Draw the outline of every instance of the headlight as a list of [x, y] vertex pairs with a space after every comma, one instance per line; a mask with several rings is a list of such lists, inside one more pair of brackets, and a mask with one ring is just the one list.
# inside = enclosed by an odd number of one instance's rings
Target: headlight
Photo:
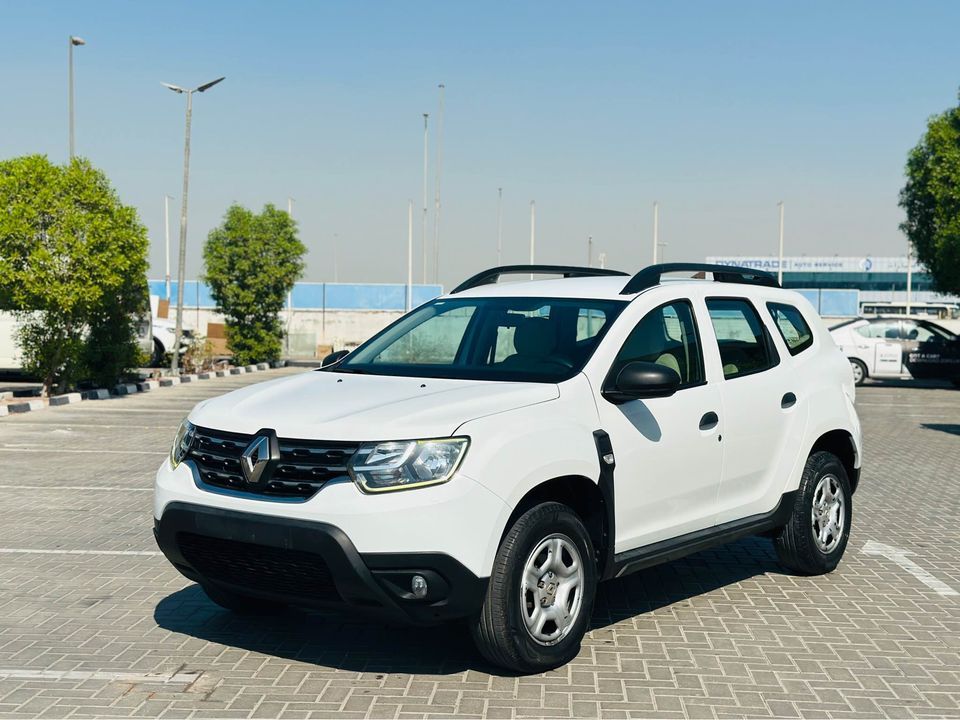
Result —
[[194, 438], [195, 432], [195, 426], [187, 420], [184, 419], [179, 428], [174, 441], [170, 456], [171, 467], [175, 468], [184, 460], [189, 450]]
[[439, 439], [370, 443], [361, 446], [351, 461], [348, 471], [354, 481], [363, 492], [373, 493], [406, 489], [447, 482], [457, 470], [469, 444], [469, 438]]

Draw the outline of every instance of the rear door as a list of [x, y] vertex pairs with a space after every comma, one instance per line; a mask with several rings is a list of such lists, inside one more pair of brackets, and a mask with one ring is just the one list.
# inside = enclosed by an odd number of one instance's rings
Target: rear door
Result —
[[718, 495], [716, 520], [718, 524], [770, 511], [778, 504], [801, 447], [808, 411], [808, 403], [804, 395], [803, 368], [798, 368], [772, 320], [768, 306], [744, 297], [708, 297], [705, 304], [713, 334], [710, 351], [718, 353], [724, 377], [720, 385], [722, 413], [724, 460]]

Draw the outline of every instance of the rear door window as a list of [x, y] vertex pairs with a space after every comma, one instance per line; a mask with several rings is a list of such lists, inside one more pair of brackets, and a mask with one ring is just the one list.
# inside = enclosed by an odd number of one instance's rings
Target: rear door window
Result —
[[767, 307], [791, 355], [796, 355], [812, 346], [813, 342], [813, 333], [800, 311], [792, 305], [768, 302]]
[[778, 364], [779, 359], [756, 309], [748, 300], [737, 298], [713, 298], [706, 301], [707, 306], [718, 344], [725, 380], [764, 371]]

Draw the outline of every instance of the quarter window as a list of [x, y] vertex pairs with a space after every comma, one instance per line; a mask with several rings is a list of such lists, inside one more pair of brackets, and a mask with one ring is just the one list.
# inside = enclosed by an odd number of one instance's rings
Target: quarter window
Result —
[[614, 361], [614, 367], [619, 371], [627, 362], [638, 361], [658, 364], [673, 369], [681, 378], [681, 388], [701, 384], [704, 380], [702, 353], [691, 306], [688, 301], [678, 301], [653, 310], [643, 317], [628, 337]]
[[767, 307], [791, 355], [796, 355], [813, 345], [813, 333], [800, 311], [794, 306], [776, 303], [767, 303]]
[[742, 299], [713, 298], [706, 301], [707, 307], [717, 339], [725, 380], [762, 371], [774, 366], [779, 362], [759, 315], [751, 303]]

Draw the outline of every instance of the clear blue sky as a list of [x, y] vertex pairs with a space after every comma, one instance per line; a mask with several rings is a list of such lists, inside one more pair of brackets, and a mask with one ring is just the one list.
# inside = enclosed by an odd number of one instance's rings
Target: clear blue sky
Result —
[[633, 269], [649, 261], [653, 200], [661, 205], [661, 235], [668, 260], [700, 260], [707, 254], [776, 253], [777, 201], [785, 200], [788, 254], [896, 254], [904, 252], [897, 198], [906, 153], [919, 139], [927, 116], [955, 104], [960, 77], [960, 2], [679, 2], [675, 3], [461, 2], [5, 2], [0, 8], [0, 65], [3, 69], [0, 158], [39, 151], [60, 162], [67, 158], [67, 36], [76, 33], [89, 43], [76, 51], [78, 151], [107, 172], [124, 201], [137, 207], [151, 234], [152, 277], [163, 273], [162, 196], [169, 192], [175, 246], [182, 170], [183, 99], [160, 87], [160, 81], [192, 86], [225, 74], [228, 80], [194, 102], [188, 276], [200, 271], [200, 245], [232, 200], [255, 207], [296, 197], [295, 213], [309, 249], [307, 280], [332, 279], [330, 252], [333, 234], [339, 234], [341, 281], [404, 281], [407, 202], [422, 197], [422, 112], [436, 114], [438, 81], [447, 84], [444, 142], [441, 280], [447, 285], [496, 260], [496, 187], [504, 187], [504, 262], [527, 259], [529, 201], [537, 200], [537, 260], [584, 263], [588, 234], [614, 267]]

